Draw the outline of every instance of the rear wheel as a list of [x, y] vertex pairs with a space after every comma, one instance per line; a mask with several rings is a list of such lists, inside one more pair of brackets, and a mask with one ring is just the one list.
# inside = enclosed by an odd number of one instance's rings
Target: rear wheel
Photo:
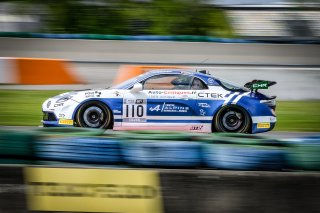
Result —
[[246, 110], [240, 107], [236, 106], [226, 106], [219, 110], [215, 117], [214, 122], [214, 126], [216, 131], [219, 132], [228, 132], [243, 133], [247, 133], [250, 131], [251, 121], [250, 117]]
[[76, 119], [78, 126], [82, 127], [93, 128], [101, 128], [106, 129], [110, 128], [110, 127], [112, 123], [112, 115], [110, 109], [104, 104], [100, 102], [96, 101], [91, 101], [86, 103], [85, 103], [81, 106], [77, 112], [76, 117]]

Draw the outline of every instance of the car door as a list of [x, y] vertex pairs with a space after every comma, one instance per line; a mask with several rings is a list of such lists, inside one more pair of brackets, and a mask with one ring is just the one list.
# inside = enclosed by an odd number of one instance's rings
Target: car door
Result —
[[174, 130], [185, 129], [192, 121], [196, 113], [195, 109], [196, 103], [196, 93], [190, 89], [191, 83], [193, 78], [191, 75], [177, 74], [163, 74], [159, 75], [153, 76], [143, 82], [144, 91], [148, 97], [147, 113], [148, 125], [156, 127], [159, 129], [176, 129]]
[[191, 75], [173, 74], [161, 74], [152, 76], [142, 81], [143, 90], [139, 92], [130, 92], [124, 96], [123, 107], [123, 126], [130, 126], [130, 129], [140, 129], [137, 127], [145, 127], [142, 129], [171, 129], [178, 130], [184, 129], [192, 123], [192, 120], [196, 120], [196, 92], [191, 90], [191, 83], [193, 78]]

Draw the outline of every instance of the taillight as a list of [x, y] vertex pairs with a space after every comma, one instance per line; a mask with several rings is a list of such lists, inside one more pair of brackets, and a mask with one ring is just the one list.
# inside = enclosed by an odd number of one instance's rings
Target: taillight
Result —
[[272, 109], [274, 110], [272, 111], [275, 111], [276, 105], [276, 100], [275, 99], [272, 99], [268, 100], [260, 100], [260, 103], [266, 104], [268, 106]]

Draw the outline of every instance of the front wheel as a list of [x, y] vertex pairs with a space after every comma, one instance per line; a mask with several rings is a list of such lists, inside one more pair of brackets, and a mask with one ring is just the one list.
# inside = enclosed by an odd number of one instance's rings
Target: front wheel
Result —
[[100, 128], [105, 129], [110, 128], [110, 126], [112, 122], [112, 115], [110, 110], [107, 106], [100, 102], [96, 101], [91, 101], [82, 105], [77, 112], [76, 117], [76, 119], [78, 126], [82, 127], [93, 128]]
[[229, 132], [242, 133], [246, 133], [250, 132], [251, 119], [247, 111], [242, 108], [235, 106], [226, 106], [219, 110], [215, 117], [214, 122], [214, 126], [216, 131], [219, 132]]

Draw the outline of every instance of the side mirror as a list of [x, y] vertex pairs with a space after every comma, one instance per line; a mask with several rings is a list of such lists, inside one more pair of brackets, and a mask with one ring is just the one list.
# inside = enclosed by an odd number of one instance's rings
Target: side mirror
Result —
[[141, 83], [136, 83], [137, 84], [134, 84], [133, 88], [129, 91], [132, 93], [137, 93], [143, 90], [143, 87]]

